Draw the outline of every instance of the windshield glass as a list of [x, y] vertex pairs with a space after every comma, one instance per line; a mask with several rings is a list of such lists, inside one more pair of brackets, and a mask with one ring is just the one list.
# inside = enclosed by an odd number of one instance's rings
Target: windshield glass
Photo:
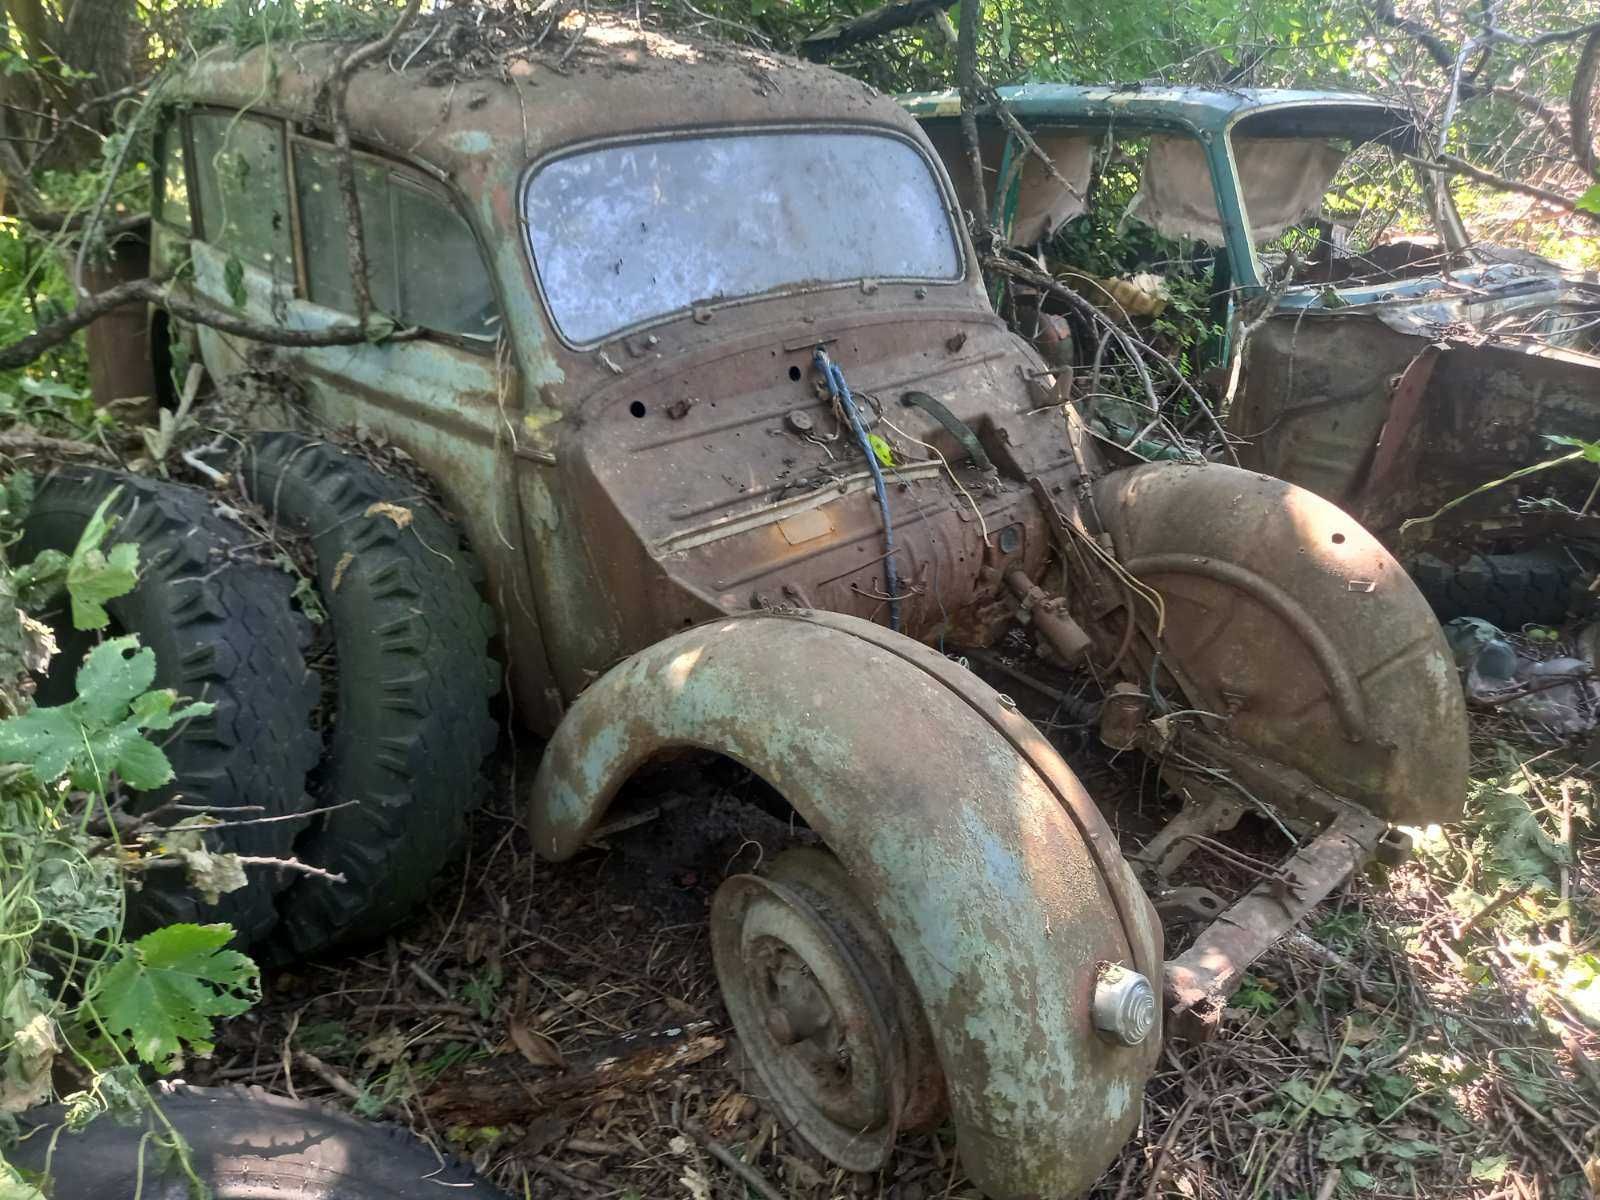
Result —
[[861, 279], [954, 280], [963, 272], [958, 244], [936, 176], [920, 152], [909, 142], [881, 132], [833, 130], [719, 134], [604, 146], [555, 159], [536, 171], [525, 191], [524, 210], [532, 254], [548, 307], [563, 337], [575, 344], [591, 344], [629, 327], [703, 303], [752, 296], [789, 286], [814, 287]]

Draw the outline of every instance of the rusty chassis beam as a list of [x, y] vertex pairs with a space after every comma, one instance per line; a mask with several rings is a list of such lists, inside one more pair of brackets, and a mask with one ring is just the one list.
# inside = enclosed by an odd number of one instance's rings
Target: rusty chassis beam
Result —
[[1165, 989], [1168, 1037], [1190, 1041], [1207, 1041], [1215, 1034], [1226, 1000], [1240, 985], [1245, 969], [1291, 929], [1374, 854], [1388, 831], [1387, 822], [1351, 805], [1316, 837], [1288, 859], [1276, 874], [1243, 896], [1206, 928], [1183, 954], [1165, 964]]

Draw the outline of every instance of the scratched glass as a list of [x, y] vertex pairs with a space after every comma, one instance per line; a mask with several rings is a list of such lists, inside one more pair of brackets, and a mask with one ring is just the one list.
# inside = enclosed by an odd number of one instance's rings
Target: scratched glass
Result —
[[624, 330], [698, 306], [786, 290], [805, 290], [862, 280], [952, 281], [963, 273], [959, 244], [934, 170], [912, 144], [884, 133], [839, 130], [724, 134], [609, 145], [555, 159], [537, 170], [525, 190], [524, 209], [530, 246], [547, 306], [563, 337], [577, 345], [592, 344]]

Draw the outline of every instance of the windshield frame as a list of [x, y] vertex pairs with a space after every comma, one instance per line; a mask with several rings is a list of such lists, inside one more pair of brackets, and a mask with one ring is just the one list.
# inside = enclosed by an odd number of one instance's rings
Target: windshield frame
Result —
[[[667, 127], [594, 138], [565, 144], [536, 157], [524, 168], [517, 189], [516, 219], [521, 245], [548, 328], [561, 345], [573, 351], [591, 351], [644, 330], [676, 322], [693, 313], [741, 307], [787, 297], [858, 288], [863, 284], [958, 288], [970, 283], [972, 259], [965, 227], [955, 203], [952, 186], [938, 157], [907, 131], [882, 122], [832, 121], [745, 123]], [[544, 283], [527, 218], [527, 194], [536, 175], [554, 161], [609, 147], [714, 137], [827, 132], [889, 137], [913, 148], [934, 180], [954, 243], [958, 274], [947, 278], [878, 276], [858, 276], [839, 281], [790, 283], [762, 292], [683, 306], [622, 326], [594, 340], [574, 341], [562, 330]]]
[[[1239, 109], [1228, 118], [1220, 136], [1207, 146], [1219, 210], [1229, 234], [1229, 253], [1234, 265], [1236, 290], [1247, 296], [1266, 294], [1270, 284], [1261, 262], [1234, 151], [1234, 139], [1241, 124], [1248, 125], [1262, 118], [1309, 113], [1319, 116], [1342, 111], [1351, 115], [1355, 127], [1361, 117], [1371, 117], [1384, 109], [1375, 102], [1326, 98], [1309, 100], [1300, 99]], [[1430, 202], [1427, 179], [1413, 154], [1407, 153], [1405, 131], [1400, 125], [1382, 131], [1375, 125], [1358, 133], [1284, 135], [1292, 140], [1297, 136], [1316, 139], [1327, 136], [1344, 136], [1352, 142], [1350, 153], [1369, 142], [1384, 145], [1409, 162], [1411, 181], [1433, 216], [1434, 203], [1448, 206], [1445, 214], [1460, 222], [1447, 186], [1437, 202]], [[1311, 290], [1321, 293], [1329, 284], [1290, 284], [1285, 294]], [[1234, 246], [1235, 232], [1229, 221], [1237, 220], [1240, 245]]]

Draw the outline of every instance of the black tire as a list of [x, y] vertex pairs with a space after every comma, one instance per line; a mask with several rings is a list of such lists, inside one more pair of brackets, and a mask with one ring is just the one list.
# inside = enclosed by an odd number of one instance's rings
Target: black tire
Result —
[[[251, 818], [293, 815], [309, 807], [305, 784], [322, 746], [311, 719], [319, 688], [303, 657], [310, 627], [293, 606], [294, 580], [250, 549], [254, 540], [243, 528], [217, 515], [210, 496], [194, 488], [100, 469], [61, 470], [42, 481], [13, 559], [24, 563], [46, 548], [70, 553], [100, 502], [118, 486], [123, 490], [110, 511], [119, 518], [106, 543], [133, 541], [139, 546], [139, 581], [134, 591], [105, 605], [114, 623], [108, 634], [132, 633], [156, 653], [156, 685], [216, 705], [212, 713], [180, 725], [162, 744], [176, 774], [169, 787], [139, 797], [139, 811], [149, 811], [181, 792], [185, 802], [225, 810], [252, 806], [261, 810], [240, 815]], [[252, 867], [251, 886], [222, 896], [214, 907], [186, 887], [181, 870], [150, 871], [141, 890], [129, 894], [128, 929], [136, 934], [175, 921], [228, 921], [244, 946], [260, 939], [277, 920], [272, 894], [288, 883], [284, 875]], [[40, 703], [62, 703], [74, 697], [76, 671], [97, 636], [73, 630], [64, 596], [57, 609], [44, 615], [56, 631], [61, 649], [40, 689]], [[216, 846], [241, 854], [288, 857], [300, 822], [281, 821], [224, 828], [208, 837]]]
[[1517, 553], [1473, 556], [1457, 565], [1431, 555], [1419, 555], [1408, 567], [1417, 586], [1442, 621], [1475, 616], [1513, 633], [1528, 624], [1553, 625], [1565, 620], [1571, 603], [1571, 589], [1582, 570], [1559, 551], [1533, 551]]
[[[239, 472], [248, 494], [273, 520], [309, 534], [316, 558], [319, 592], [332, 628], [338, 677], [337, 702], [329, 751], [310, 781], [313, 797], [322, 807], [350, 804], [322, 816], [297, 845], [301, 860], [346, 876], [343, 885], [309, 877], [295, 881], [279, 900], [283, 917], [267, 956], [282, 959], [310, 954], [337, 942], [376, 938], [404, 918], [427, 896], [431, 882], [464, 841], [466, 815], [481, 797], [483, 760], [495, 744], [497, 731], [489, 707], [499, 673], [488, 652], [492, 615], [477, 592], [478, 570], [455, 531], [411, 483], [383, 474], [365, 459], [328, 444], [287, 432], [254, 437], [242, 456]], [[394, 505], [394, 519], [377, 505]]]
[[[208, 1089], [164, 1086], [155, 1098], [165, 1116], [188, 1143], [196, 1173], [217, 1200], [358, 1200], [500, 1200], [503, 1194], [459, 1164], [441, 1159], [405, 1130], [359, 1120], [344, 1113], [250, 1089]], [[6, 1156], [18, 1168], [50, 1175], [45, 1194], [58, 1200], [120, 1200], [140, 1194], [145, 1200], [189, 1200], [194, 1193], [174, 1158], [156, 1144], [166, 1131], [149, 1113], [137, 1124], [125, 1126], [106, 1116], [92, 1121], [82, 1132], [60, 1131], [64, 1108], [55, 1106], [21, 1114], [24, 1141]]]

